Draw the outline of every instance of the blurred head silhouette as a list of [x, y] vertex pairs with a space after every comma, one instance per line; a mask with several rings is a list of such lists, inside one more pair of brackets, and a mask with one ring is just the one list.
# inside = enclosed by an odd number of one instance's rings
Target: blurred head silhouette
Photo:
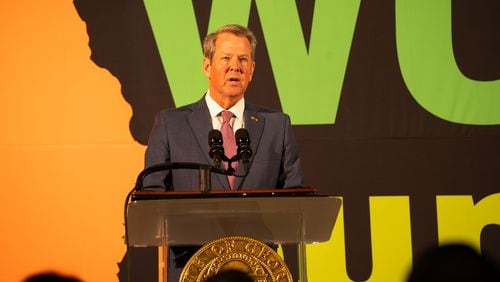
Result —
[[40, 273], [34, 274], [30, 276], [23, 280], [23, 282], [80, 282], [83, 281], [75, 277], [67, 276], [62, 275], [54, 272], [43, 272], [45, 273]]
[[457, 244], [449, 244], [428, 251], [415, 261], [414, 266], [408, 278], [408, 282], [417, 282], [424, 281], [428, 282], [441, 281], [476, 281], [481, 282], [492, 281], [500, 281], [500, 276], [498, 268], [489, 260], [467, 245]]
[[254, 282], [254, 279], [248, 274], [240, 270], [234, 269], [225, 269], [227, 270], [222, 270], [206, 279], [205, 282]]

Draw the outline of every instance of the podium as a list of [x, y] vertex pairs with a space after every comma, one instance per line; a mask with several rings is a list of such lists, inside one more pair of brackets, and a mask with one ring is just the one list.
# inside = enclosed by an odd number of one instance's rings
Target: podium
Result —
[[[227, 236], [243, 236], [252, 238], [267, 244], [298, 244], [298, 255], [299, 281], [307, 281], [305, 245], [329, 241], [341, 204], [341, 200], [335, 197], [327, 196], [317, 196], [314, 189], [282, 189], [277, 190], [212, 191], [211, 193], [187, 192], [134, 192], [126, 212], [126, 236], [128, 246], [140, 247], [149, 246], [160, 247], [163, 253], [161, 257], [163, 269], [158, 271], [165, 272], [167, 263], [168, 246], [201, 245]], [[166, 275], [163, 275], [162, 281], [166, 281]]]

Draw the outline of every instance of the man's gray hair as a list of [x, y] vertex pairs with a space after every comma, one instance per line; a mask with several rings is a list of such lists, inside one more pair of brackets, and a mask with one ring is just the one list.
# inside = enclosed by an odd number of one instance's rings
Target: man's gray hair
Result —
[[230, 24], [221, 27], [214, 32], [206, 36], [203, 42], [203, 49], [204, 57], [208, 58], [211, 62], [215, 49], [215, 45], [218, 35], [222, 33], [230, 33], [239, 36], [246, 37], [250, 43], [252, 51], [251, 56], [253, 61], [254, 59], [255, 51], [257, 43], [256, 37], [251, 30], [243, 26], [235, 24]]

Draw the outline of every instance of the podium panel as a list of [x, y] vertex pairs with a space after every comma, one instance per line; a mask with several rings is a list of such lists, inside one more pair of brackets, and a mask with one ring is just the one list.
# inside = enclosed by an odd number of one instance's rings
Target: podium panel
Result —
[[250, 191], [234, 191], [230, 193], [212, 193], [208, 194], [200, 193], [138, 193], [128, 205], [126, 213], [126, 232], [127, 244], [134, 247], [155, 246], [161, 247], [165, 250], [169, 246], [183, 246], [202, 245], [216, 240], [223, 237], [234, 236], [241, 236], [253, 238], [267, 244], [297, 244], [299, 248], [299, 265], [300, 281], [306, 281], [305, 266], [305, 244], [325, 242], [329, 240], [341, 205], [339, 198], [329, 196], [301, 195], [298, 189], [290, 189], [290, 194], [285, 189], [278, 192], [264, 193], [260, 189], [257, 194]]
[[129, 204], [127, 221], [128, 227], [128, 242], [130, 246], [161, 246], [166, 238], [168, 245], [195, 245], [207, 243], [225, 236], [247, 236], [267, 243], [288, 244], [326, 242], [330, 237], [336, 216], [340, 207], [340, 199], [332, 197], [289, 197], [285, 198], [241, 198], [173, 199], [134, 201]]

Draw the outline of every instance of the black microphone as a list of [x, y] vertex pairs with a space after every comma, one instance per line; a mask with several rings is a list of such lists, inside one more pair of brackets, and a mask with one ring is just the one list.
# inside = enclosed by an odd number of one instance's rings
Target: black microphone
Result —
[[221, 161], [226, 159], [223, 146], [222, 135], [220, 131], [215, 129], [213, 129], [209, 132], [208, 137], [208, 143], [210, 147], [209, 154], [210, 158], [214, 159], [215, 166], [219, 168], [221, 167]]
[[237, 155], [238, 157], [241, 161], [243, 165], [246, 174], [249, 170], [249, 162], [250, 158], [252, 155], [252, 150], [250, 146], [250, 140], [248, 131], [244, 128], [240, 128], [235, 132], [235, 136], [237, 147]]

